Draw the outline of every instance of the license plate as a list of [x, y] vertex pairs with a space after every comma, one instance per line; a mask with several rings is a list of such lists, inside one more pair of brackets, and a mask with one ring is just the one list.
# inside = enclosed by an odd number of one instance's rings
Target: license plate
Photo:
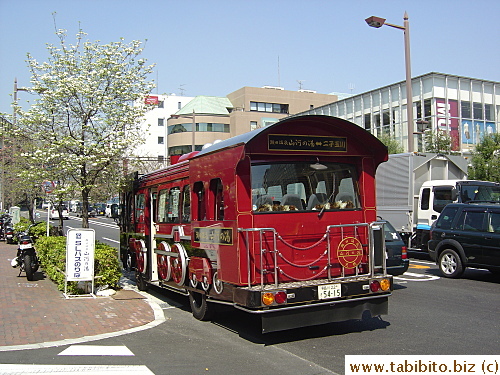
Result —
[[21, 244], [20, 247], [20, 249], [24, 250], [25, 249], [29, 249], [33, 246], [30, 244]]
[[341, 296], [341, 284], [327, 284], [325, 285], [319, 285], [318, 288], [318, 297], [321, 301], [323, 299], [340, 298]]

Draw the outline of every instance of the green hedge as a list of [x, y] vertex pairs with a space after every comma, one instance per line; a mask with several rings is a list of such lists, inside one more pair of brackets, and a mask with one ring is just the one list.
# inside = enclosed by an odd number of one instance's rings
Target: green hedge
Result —
[[[65, 271], [66, 261], [66, 237], [58, 236], [52, 236], [48, 237], [44, 236], [38, 238], [35, 245], [37, 253], [43, 268], [48, 277], [58, 285], [59, 290], [64, 290], [65, 281], [65, 277], [63, 273], [58, 270]], [[118, 283], [122, 274], [118, 259], [117, 250], [109, 245], [96, 241], [95, 248], [94, 277], [96, 277], [95, 282], [95, 287], [106, 285], [112, 288], [118, 288]], [[77, 282], [68, 282], [68, 293], [74, 294], [82, 292], [77, 287]]]

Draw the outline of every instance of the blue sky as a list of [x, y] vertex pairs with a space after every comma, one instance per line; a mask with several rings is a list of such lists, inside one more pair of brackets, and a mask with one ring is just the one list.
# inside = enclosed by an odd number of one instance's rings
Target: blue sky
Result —
[[[279, 85], [288, 90], [307, 89], [323, 93], [339, 92], [360, 93], [405, 79], [403, 32], [387, 26], [377, 29], [366, 26], [364, 19], [372, 15], [383, 17], [390, 23], [402, 25], [404, 12], [409, 13], [413, 77], [432, 71], [496, 81], [500, 81], [500, 21], [500, 1], [496, 0], [407, 0], [390, 1], [364, 0], [159, 0], [153, 1], [121, 0], [0, 0], [0, 112], [10, 113], [14, 78], [17, 77], [19, 86], [29, 86], [30, 74], [25, 61], [28, 51], [39, 61], [44, 61], [47, 55], [46, 44], [57, 44], [52, 13], [56, 12], [57, 28], [68, 30], [68, 40], [72, 42], [79, 26], [87, 33], [88, 40], [117, 41], [121, 36], [127, 41], [148, 39], [143, 56], [156, 65], [156, 73], [150, 78], [158, 81], [157, 92], [191, 96], [201, 95], [224, 96], [244, 86]], [[29, 93], [19, 92], [20, 100], [34, 99]]]

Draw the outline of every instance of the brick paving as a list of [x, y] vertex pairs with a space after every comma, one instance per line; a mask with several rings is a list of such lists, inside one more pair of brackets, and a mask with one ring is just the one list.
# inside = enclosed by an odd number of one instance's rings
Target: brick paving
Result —
[[88, 336], [110, 333], [137, 327], [147, 324], [155, 320], [155, 315], [153, 310], [146, 300], [138, 298], [116, 299], [110, 297], [84, 298], [74, 298], [66, 299], [63, 294], [51, 280], [44, 274], [42, 269], [38, 270], [33, 281], [27, 281], [24, 271], [18, 278], [19, 270], [11, 267], [10, 260], [16, 256], [17, 246], [0, 242], [0, 322], [0, 346], [8, 346], [33, 344], [70, 339], [76, 339]]

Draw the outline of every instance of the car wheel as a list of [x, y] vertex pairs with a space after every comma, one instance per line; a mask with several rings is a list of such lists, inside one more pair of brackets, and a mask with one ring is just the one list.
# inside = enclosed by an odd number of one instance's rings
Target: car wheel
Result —
[[449, 249], [445, 249], [439, 256], [438, 265], [441, 272], [443, 276], [451, 278], [458, 278], [462, 275], [464, 271], [464, 267], [460, 258], [456, 251]]

